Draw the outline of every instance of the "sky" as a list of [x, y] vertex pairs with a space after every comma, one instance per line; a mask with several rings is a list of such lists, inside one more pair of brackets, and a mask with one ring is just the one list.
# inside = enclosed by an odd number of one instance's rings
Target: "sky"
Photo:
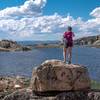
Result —
[[63, 34], [67, 29], [68, 26], [72, 26], [73, 27], [73, 31], [75, 34], [75, 38], [85, 37], [87, 36], [96, 35], [100, 35], [100, 0], [0, 0], [0, 39], [8, 39], [21, 41], [24, 40], [61, 40]]

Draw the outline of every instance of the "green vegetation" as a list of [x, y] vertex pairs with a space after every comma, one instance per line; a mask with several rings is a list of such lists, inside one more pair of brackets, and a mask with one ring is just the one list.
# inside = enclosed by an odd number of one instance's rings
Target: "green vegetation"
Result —
[[100, 89], [100, 81], [98, 82], [99, 81], [92, 80], [91, 83], [92, 89]]

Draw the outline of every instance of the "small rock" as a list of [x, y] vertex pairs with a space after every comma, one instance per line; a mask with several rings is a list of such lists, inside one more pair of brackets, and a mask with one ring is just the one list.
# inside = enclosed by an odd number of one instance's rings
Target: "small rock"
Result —
[[22, 88], [19, 84], [15, 84], [14, 87], [15, 89], [19, 89]]

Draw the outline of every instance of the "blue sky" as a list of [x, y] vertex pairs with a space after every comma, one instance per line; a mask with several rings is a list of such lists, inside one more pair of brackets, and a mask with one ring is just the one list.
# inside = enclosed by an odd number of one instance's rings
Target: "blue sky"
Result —
[[80, 16], [81, 17], [86, 20], [86, 19], [90, 18], [89, 14], [94, 8], [95, 10], [95, 8], [100, 6], [100, 1], [98, 0], [48, 0], [47, 4], [44, 9], [44, 13], [46, 14], [50, 14], [49, 15], [54, 13], [57, 12], [61, 15], [67, 15], [68, 12], [74, 17], [76, 18]]
[[[66, 29], [67, 26], [70, 25], [72, 26], [75, 32], [77, 37], [79, 37], [91, 35], [95, 35], [100, 34], [100, 10], [100, 1], [98, 0], [0, 0], [0, 25], [1, 23], [0, 30], [0, 39], [4, 39], [23, 40], [39, 40], [37, 39], [46, 40], [59, 40], [62, 34]], [[15, 24], [15, 28], [14, 26]]]
[[5, 9], [6, 7], [10, 7], [22, 5], [26, 0], [0, 0], [0, 9]]
[[[46, 5], [43, 9], [43, 13], [46, 15], [51, 15], [55, 13], [56, 12], [63, 16], [66, 16], [68, 13], [69, 12], [72, 16], [76, 18], [80, 16], [81, 17], [85, 20], [86, 20], [91, 17], [89, 14], [94, 8], [95, 10], [95, 8], [100, 6], [100, 1], [98, 0], [47, 0], [47, 4]], [[6, 9], [4, 8], [9, 7], [18, 6], [24, 4], [24, 2], [27, 0], [0, 0], [0, 9]]]

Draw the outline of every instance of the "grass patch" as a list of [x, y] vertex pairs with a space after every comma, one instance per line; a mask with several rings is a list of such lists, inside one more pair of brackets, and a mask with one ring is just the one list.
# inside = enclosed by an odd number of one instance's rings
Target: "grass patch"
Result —
[[100, 89], [100, 82], [93, 80], [92, 79], [91, 84], [92, 89]]

